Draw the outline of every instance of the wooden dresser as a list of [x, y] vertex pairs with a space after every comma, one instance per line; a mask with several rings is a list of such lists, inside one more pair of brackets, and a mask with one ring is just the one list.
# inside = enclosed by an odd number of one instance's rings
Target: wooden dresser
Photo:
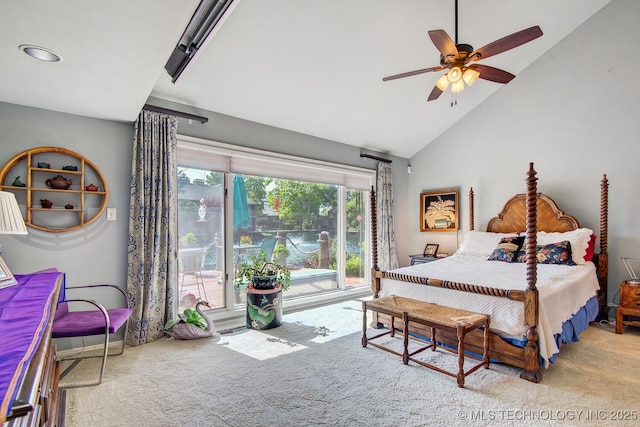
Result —
[[[0, 420], [4, 419], [3, 427], [26, 426], [44, 426], [51, 427], [64, 425], [64, 392], [60, 393], [58, 389], [59, 364], [56, 358], [56, 351], [51, 336], [51, 332], [57, 304], [64, 277], [62, 273], [48, 272], [17, 276], [19, 283], [16, 288], [37, 275], [42, 291], [42, 295], [37, 295], [42, 307], [40, 312], [32, 316], [28, 316], [28, 322], [39, 323], [34, 327], [30, 324], [20, 324], [26, 330], [36, 330], [38, 334], [32, 333], [33, 337], [25, 335], [19, 336], [20, 328], [0, 331], [4, 338], [18, 337], [29, 343], [23, 351], [24, 355], [20, 356], [20, 363], [23, 359], [27, 364], [18, 363], [13, 375], [3, 384], [2, 411]], [[25, 298], [35, 298], [33, 292], [20, 292], [12, 287], [0, 290], [0, 292], [12, 292], [16, 295], [1, 301], [5, 320], [14, 309], [19, 309], [23, 306]], [[13, 351], [22, 348], [17, 345], [11, 346]], [[3, 322], [3, 324], [15, 324], [20, 322]], [[10, 305], [16, 300], [17, 308]], [[9, 398], [15, 391], [15, 399]], [[35, 351], [30, 350], [35, 345]]]

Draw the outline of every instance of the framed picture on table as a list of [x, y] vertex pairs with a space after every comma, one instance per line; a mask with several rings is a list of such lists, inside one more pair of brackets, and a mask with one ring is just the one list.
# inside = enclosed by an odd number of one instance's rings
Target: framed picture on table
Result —
[[425, 247], [423, 255], [425, 257], [434, 257], [436, 256], [439, 245], [437, 244], [427, 244]]
[[11, 286], [17, 284], [16, 280], [4, 261], [0, 255], [0, 289]]

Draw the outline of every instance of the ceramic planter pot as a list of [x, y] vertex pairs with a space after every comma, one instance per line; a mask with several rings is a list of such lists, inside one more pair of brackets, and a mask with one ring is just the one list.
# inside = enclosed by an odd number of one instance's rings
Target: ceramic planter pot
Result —
[[250, 329], [266, 330], [280, 326], [282, 322], [282, 290], [279, 285], [274, 289], [256, 289], [249, 285], [246, 292], [247, 300], [246, 327]]
[[254, 289], [275, 289], [276, 283], [277, 275], [272, 275], [268, 276], [252, 276], [252, 284]]

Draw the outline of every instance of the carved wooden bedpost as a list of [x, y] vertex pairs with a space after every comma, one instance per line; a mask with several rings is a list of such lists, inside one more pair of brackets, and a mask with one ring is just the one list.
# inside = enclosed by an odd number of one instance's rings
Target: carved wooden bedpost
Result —
[[537, 326], [539, 317], [538, 312], [538, 302], [539, 298], [538, 291], [536, 287], [537, 275], [537, 261], [536, 257], [537, 233], [537, 183], [536, 172], [533, 167], [533, 163], [530, 163], [530, 167], [527, 174], [526, 213], [526, 271], [527, 289], [525, 290], [524, 311], [525, 323], [527, 327], [526, 337], [527, 341], [524, 352], [524, 370], [521, 372], [520, 377], [527, 380], [538, 383], [542, 380], [542, 372], [540, 367]]
[[469, 193], [469, 216], [470, 214], [469, 223], [469, 230], [474, 230], [474, 194], [473, 189], [471, 186]]
[[371, 288], [375, 299], [379, 297], [381, 275], [379, 271], [378, 262], [378, 252], [377, 229], [377, 212], [376, 195], [374, 187], [372, 185], [370, 193], [370, 209], [371, 221], [372, 259], [371, 282]]
[[605, 173], [601, 182], [600, 226], [600, 252], [597, 258], [597, 272], [600, 289], [598, 292], [598, 299], [600, 310], [599, 319], [608, 319], [608, 297], [607, 293], [608, 287], [608, 255], [607, 251], [608, 247], [608, 180]]

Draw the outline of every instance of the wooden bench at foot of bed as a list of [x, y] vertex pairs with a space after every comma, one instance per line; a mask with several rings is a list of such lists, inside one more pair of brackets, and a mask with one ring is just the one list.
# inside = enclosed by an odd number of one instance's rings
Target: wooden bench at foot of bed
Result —
[[[363, 327], [362, 346], [366, 348], [368, 344], [397, 355], [402, 356], [402, 360], [405, 365], [412, 361], [420, 365], [450, 376], [456, 377], [458, 386], [464, 387], [465, 377], [483, 366], [488, 369], [490, 363], [489, 354], [489, 317], [484, 314], [476, 313], [403, 297], [392, 295], [368, 301], [363, 301]], [[428, 349], [435, 351], [438, 346], [448, 351], [458, 355], [458, 371], [454, 373], [413, 357], [411, 357]], [[465, 371], [464, 368], [466, 337], [469, 332], [478, 330], [483, 327], [483, 343], [481, 351], [482, 358], [473, 355], [469, 356], [482, 361]], [[381, 333], [371, 337], [367, 337], [367, 310], [377, 313], [384, 313], [391, 317], [389, 331]], [[395, 336], [395, 322], [396, 318], [402, 319], [403, 352], [399, 353], [384, 345], [370, 341], [386, 335]], [[410, 353], [408, 349], [410, 334], [409, 329], [410, 325], [419, 325], [429, 329], [428, 337], [430, 337], [429, 344], [415, 350]], [[444, 331], [456, 335], [456, 343], [448, 348], [441, 345], [441, 336]]]
[[[491, 359], [499, 361], [521, 369], [525, 369], [524, 358], [524, 348], [518, 347], [511, 344], [495, 333], [489, 333], [489, 355]], [[465, 336], [465, 350], [471, 353], [478, 354], [482, 354], [484, 342], [484, 330], [475, 329], [469, 332]], [[457, 347], [458, 339], [456, 334], [443, 329], [438, 335], [438, 341], [449, 346]], [[391, 316], [380, 312], [376, 312], [374, 318], [373, 328], [381, 328], [391, 324]], [[430, 328], [419, 324], [409, 323], [409, 333], [429, 338]], [[401, 317], [395, 321], [396, 330], [404, 328]]]

